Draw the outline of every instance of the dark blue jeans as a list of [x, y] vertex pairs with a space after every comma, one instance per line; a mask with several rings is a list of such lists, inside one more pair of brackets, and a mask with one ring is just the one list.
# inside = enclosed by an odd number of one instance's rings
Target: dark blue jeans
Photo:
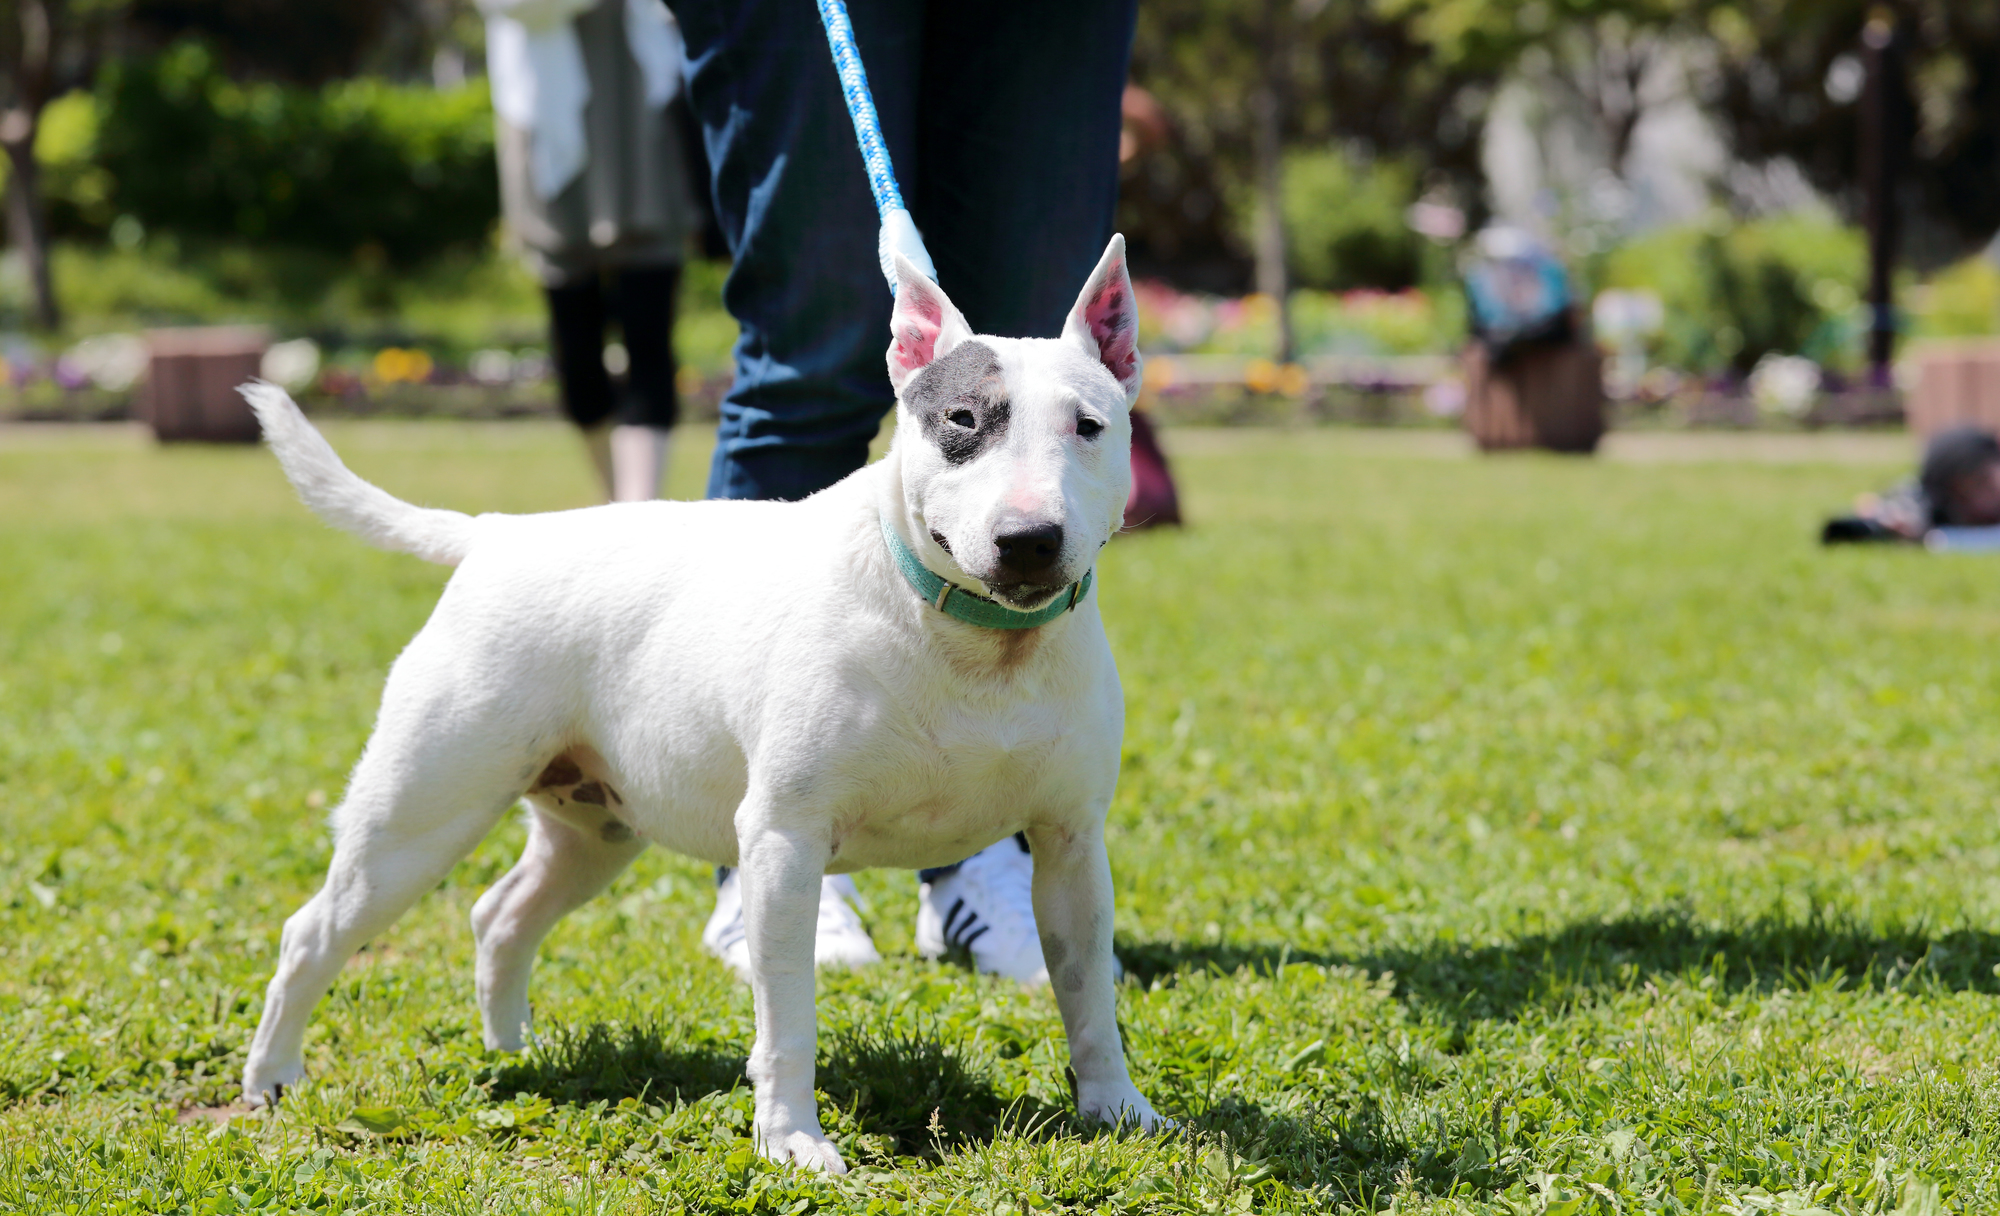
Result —
[[[879, 221], [813, 0], [674, 0], [689, 55], [688, 98], [705, 134], [715, 210], [735, 260], [723, 298], [740, 325], [734, 386], [722, 404], [709, 497], [798, 499], [859, 469], [893, 397], [885, 366], [891, 298], [875, 257]], [[903, 194], [938, 269], [941, 284], [976, 332], [1053, 338], [1112, 232], [1118, 187], [1119, 104], [1128, 66], [1137, 0], [850, 0], [850, 16]]]

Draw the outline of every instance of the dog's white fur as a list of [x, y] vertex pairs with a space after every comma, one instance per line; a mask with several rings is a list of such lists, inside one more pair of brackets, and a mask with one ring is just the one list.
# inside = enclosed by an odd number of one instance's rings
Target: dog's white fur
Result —
[[[741, 869], [755, 1003], [754, 1080], [757, 1140], [766, 1156], [839, 1171], [844, 1163], [821, 1131], [815, 1107], [814, 931], [821, 874], [877, 866], [911, 868], [952, 863], [1020, 829], [1033, 846], [1033, 902], [1084, 1115], [1153, 1127], [1160, 1121], [1129, 1079], [1114, 1018], [1112, 886], [1102, 831], [1119, 764], [1123, 698], [1093, 592], [1055, 622], [1027, 631], [986, 630], [951, 619], [915, 595], [886, 551], [882, 519], [940, 576], [1032, 608], [1083, 576], [1119, 525], [1129, 483], [1129, 407], [1139, 385], [1131, 292], [1120, 238], [1113, 238], [1058, 340], [977, 338], [938, 288], [903, 261], [890, 362], [900, 421], [887, 457], [802, 502], [640, 503], [523, 517], [417, 509], [354, 477], [280, 389], [262, 384], [245, 390], [301, 498], [322, 516], [378, 545], [458, 567], [429, 621], [391, 668], [377, 724], [334, 817], [334, 852], [324, 887], [288, 921], [242, 1083], [250, 1102], [272, 1101], [303, 1075], [302, 1041], [310, 1011], [348, 958], [440, 880], [524, 793], [531, 809], [525, 854], [474, 906], [478, 1000], [489, 1046], [517, 1050], [525, 1040], [532, 955], [558, 918], [602, 889], [649, 843]], [[911, 401], [929, 364], [973, 340], [990, 348], [1000, 373], [982, 391], [1005, 396], [1012, 418], [975, 459], [948, 460]], [[1061, 525], [1061, 559], [1042, 587], [1004, 578], [993, 538], [1009, 528]]]

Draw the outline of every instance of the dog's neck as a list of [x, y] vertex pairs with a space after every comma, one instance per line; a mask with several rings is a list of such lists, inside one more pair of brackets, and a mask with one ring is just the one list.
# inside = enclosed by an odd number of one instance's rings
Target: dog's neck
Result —
[[891, 449], [876, 466], [880, 480], [875, 498], [880, 517], [928, 570], [956, 586], [991, 599], [992, 593], [985, 583], [962, 569], [952, 554], [934, 539], [922, 516], [909, 501], [905, 490], [899, 449], [893, 441]]

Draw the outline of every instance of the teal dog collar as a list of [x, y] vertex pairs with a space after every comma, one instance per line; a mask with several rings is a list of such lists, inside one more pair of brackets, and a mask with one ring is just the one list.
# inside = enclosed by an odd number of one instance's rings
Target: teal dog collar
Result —
[[995, 600], [964, 589], [929, 570], [903, 541], [885, 518], [881, 521], [885, 542], [906, 580], [916, 592], [936, 609], [957, 620], [980, 627], [1002, 629], [1030, 629], [1049, 623], [1072, 609], [1090, 592], [1094, 574], [1087, 571], [1082, 579], [1041, 609], [1033, 611], [1016, 610]]

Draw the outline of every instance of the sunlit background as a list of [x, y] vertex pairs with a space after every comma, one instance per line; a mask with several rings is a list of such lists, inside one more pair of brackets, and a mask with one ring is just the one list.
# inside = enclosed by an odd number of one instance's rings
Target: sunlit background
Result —
[[[1872, 5], [1859, 0], [1145, 0], [1127, 94], [1120, 226], [1131, 240], [1153, 367], [1147, 402], [1164, 421], [1351, 421], [1443, 425], [1465, 408], [1463, 273], [1481, 229], [1503, 224], [1529, 233], [1559, 258], [1600, 348], [1614, 426], [1894, 421], [1896, 403], [1868, 393], [1870, 329], [1891, 331], [1895, 350], [1871, 387], [1912, 389], [1926, 345], [2000, 331], [2000, 10], [1944, 0]], [[226, 323], [259, 325], [264, 369], [320, 411], [497, 416], [554, 410], [540, 295], [501, 236], [481, 21], [463, 0], [311, 0], [279, 6], [240, 0], [65, 0], [44, 5], [50, 37], [33, 38], [24, 7], [0, 32], [8, 200], [0, 285], [0, 416], [107, 420], [131, 415], [151, 328]], [[719, 305], [725, 260], [691, 262], [679, 332], [683, 391], [699, 413], [727, 390], [733, 325]], [[1881, 183], [1890, 308], [1870, 308], [1871, 182]]]

